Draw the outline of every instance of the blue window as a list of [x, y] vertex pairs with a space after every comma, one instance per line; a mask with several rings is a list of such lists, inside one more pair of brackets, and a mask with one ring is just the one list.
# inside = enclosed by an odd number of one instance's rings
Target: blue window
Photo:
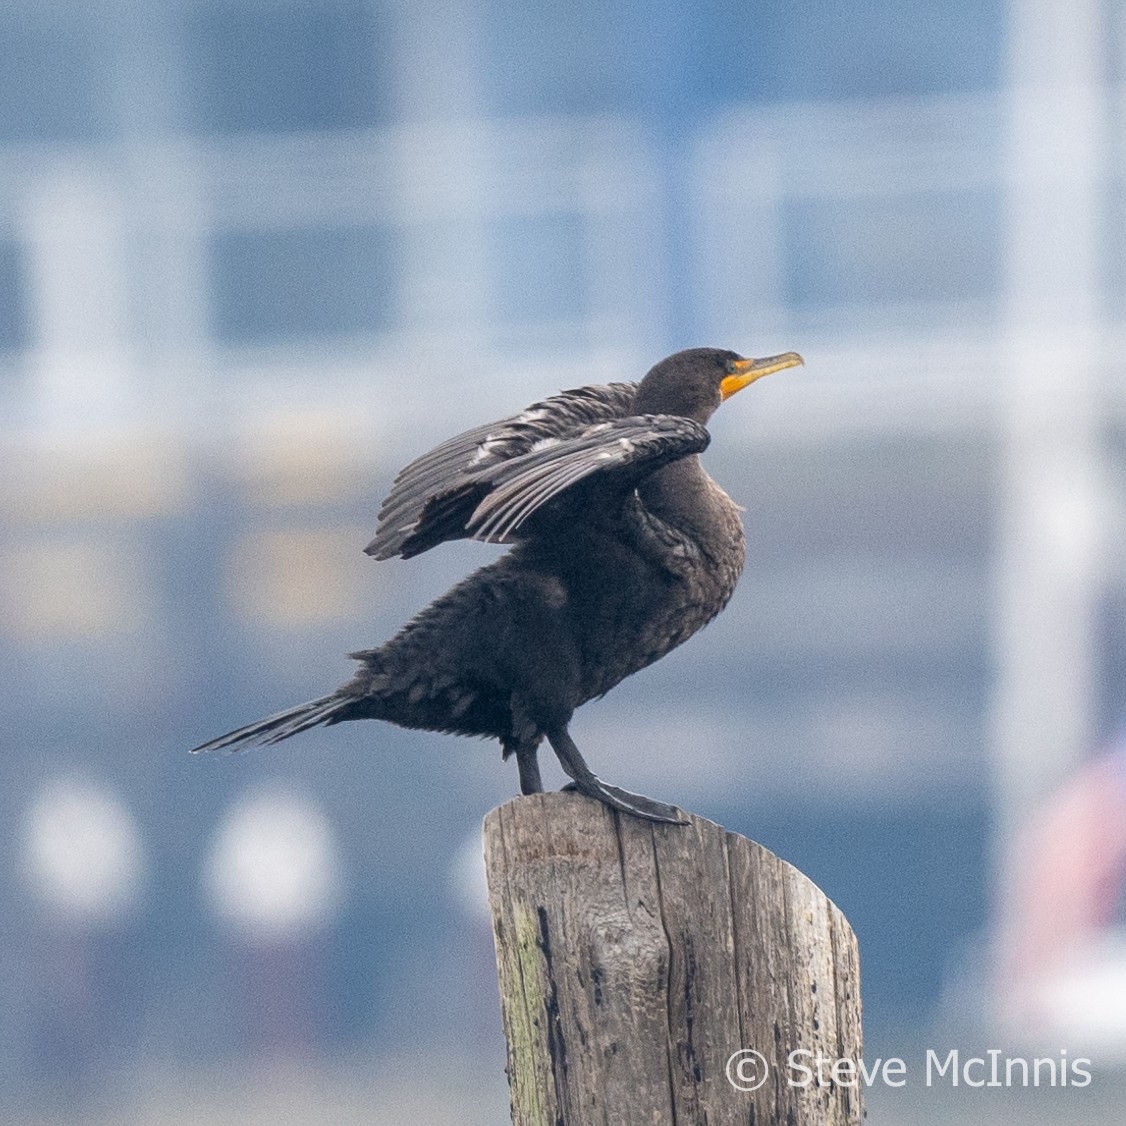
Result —
[[1005, 12], [1000, 0], [868, 0], [762, 0], [754, 4], [704, 0], [688, 7], [673, 0], [605, 5], [583, 0], [564, 5], [552, 0], [489, 0], [483, 22], [491, 109], [503, 113], [620, 111], [667, 119], [688, 118], [729, 103], [935, 94], [993, 89], [999, 85]]
[[234, 3], [196, 5], [188, 19], [187, 44], [196, 127], [205, 132], [232, 133], [250, 131], [274, 132], [363, 127], [379, 122], [385, 110], [378, 65], [379, 34], [372, 5], [350, 2], [332, 4], [268, 4], [249, 7]]
[[393, 232], [377, 227], [302, 227], [268, 230], [216, 232], [211, 241], [210, 256], [213, 327], [217, 338], [225, 344], [263, 344], [309, 336], [386, 331], [394, 318], [396, 286], [401, 270], [398, 239]]
[[628, 105], [636, 67], [629, 34], [623, 34], [623, 22], [629, 18], [629, 6], [606, 6], [586, 0], [563, 4], [538, 0], [496, 0], [488, 7], [483, 21], [491, 108], [500, 113], [588, 113], [623, 109]]
[[85, 140], [104, 132], [104, 122], [100, 114], [95, 54], [98, 44], [77, 12], [69, 12], [52, 21], [47, 13], [4, 11], [0, 18], [0, 142]]
[[784, 204], [788, 270], [787, 302], [798, 309], [853, 305], [988, 303], [996, 293], [999, 282], [1000, 229], [997, 194], [983, 189], [908, 192], [900, 195], [866, 195], [788, 199]]
[[1005, 8], [996, 0], [948, 0], [940, 5], [927, 0], [873, 0], [861, 5], [852, 0], [780, 0], [764, 5], [733, 5], [723, 0], [712, 0], [709, 5], [715, 18], [701, 20], [715, 39], [710, 54], [712, 64], [730, 72], [745, 96], [756, 101], [776, 101], [940, 94], [997, 88], [1000, 80]]

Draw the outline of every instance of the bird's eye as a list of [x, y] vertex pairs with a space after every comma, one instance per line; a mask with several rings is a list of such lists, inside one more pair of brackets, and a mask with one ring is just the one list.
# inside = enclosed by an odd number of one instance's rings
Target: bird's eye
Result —
[[736, 360], [732, 358], [728, 358], [724, 363], [725, 372], [730, 375], [735, 373], [737, 369], [736, 366]]

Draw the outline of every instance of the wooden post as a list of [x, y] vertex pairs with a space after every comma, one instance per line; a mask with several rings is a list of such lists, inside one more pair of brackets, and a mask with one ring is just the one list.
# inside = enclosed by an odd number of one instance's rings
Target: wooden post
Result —
[[642, 1124], [790, 1123], [795, 1126], [859, 1124], [861, 1091], [855, 1068], [861, 1052], [859, 966], [855, 937], [845, 917], [809, 879], [761, 846], [699, 817], [682, 827], [655, 824], [616, 814], [598, 802], [570, 792], [516, 798], [486, 815], [484, 835], [514, 1125], [522, 1126], [616, 1126]]

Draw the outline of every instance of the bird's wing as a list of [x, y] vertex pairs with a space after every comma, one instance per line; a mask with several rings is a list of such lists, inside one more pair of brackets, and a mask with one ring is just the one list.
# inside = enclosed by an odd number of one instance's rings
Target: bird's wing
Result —
[[710, 439], [706, 428], [690, 419], [663, 415], [639, 415], [593, 425], [568, 438], [546, 440], [527, 454], [479, 471], [472, 476], [478, 488], [484, 487], [465, 528], [474, 539], [490, 542], [506, 542], [532, 514], [557, 497], [594, 476], [620, 491], [623, 498], [644, 478], [663, 465], [706, 449]]
[[376, 537], [364, 550], [377, 559], [414, 556], [443, 541], [467, 537], [466, 522], [489, 488], [480, 481], [480, 472], [526, 455], [540, 442], [565, 438], [590, 426], [629, 414], [637, 384], [621, 382], [574, 389], [536, 403], [518, 414], [459, 434], [407, 465], [397, 476], [392, 489], [380, 509]]

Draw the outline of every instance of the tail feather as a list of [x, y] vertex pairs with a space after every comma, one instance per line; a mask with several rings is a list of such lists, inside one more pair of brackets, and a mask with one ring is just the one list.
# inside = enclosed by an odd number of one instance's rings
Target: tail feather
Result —
[[317, 726], [333, 724], [347, 718], [347, 713], [355, 703], [355, 697], [331, 695], [301, 704], [227, 733], [193, 748], [191, 753], [207, 752], [225, 749], [236, 750], [251, 746], [273, 744]]

